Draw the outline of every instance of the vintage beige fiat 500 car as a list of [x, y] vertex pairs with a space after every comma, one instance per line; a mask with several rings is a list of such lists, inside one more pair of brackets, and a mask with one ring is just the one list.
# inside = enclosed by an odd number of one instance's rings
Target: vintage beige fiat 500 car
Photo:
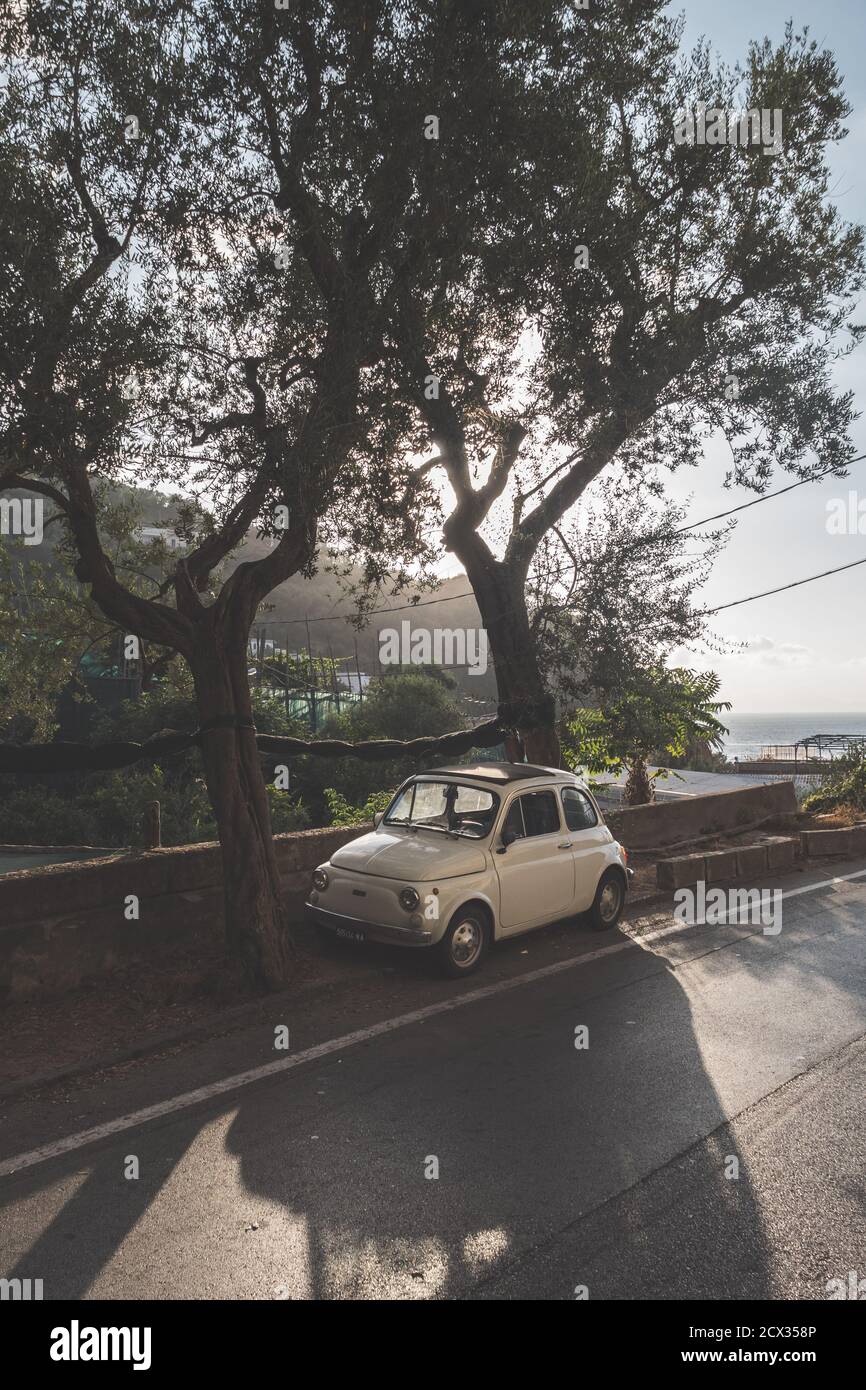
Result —
[[313, 873], [307, 907], [321, 930], [352, 941], [375, 941], [437, 950], [446, 974], [461, 976], [475, 970], [491, 943], [585, 911], [597, 929], [613, 928], [623, 910], [629, 875], [626, 851], [615, 841], [586, 785], [569, 772], [522, 764], [490, 763], [432, 770], [412, 777], [399, 788], [387, 810], [376, 817], [375, 829], [341, 847]]

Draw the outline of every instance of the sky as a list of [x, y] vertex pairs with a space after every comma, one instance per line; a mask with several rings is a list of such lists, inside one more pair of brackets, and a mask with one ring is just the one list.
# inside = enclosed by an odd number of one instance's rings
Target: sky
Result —
[[[713, 633], [735, 646], [728, 654], [679, 650], [672, 654], [672, 663], [712, 667], [722, 677], [722, 698], [731, 701], [736, 712], [866, 712], [866, 566], [719, 614], [713, 621]], [[735, 531], [698, 598], [713, 607], [866, 557], [866, 459], [851, 466], [848, 479], [829, 478], [767, 501], [741, 514]], [[831, 151], [833, 199], [845, 220], [866, 224], [866, 0], [823, 0], [819, 7], [805, 0], [723, 0], [687, 0], [670, 8], [686, 16], [683, 44], [688, 50], [703, 35], [729, 64], [746, 58], [749, 40], [767, 37], [779, 43], [788, 18], [835, 54], [853, 112], [846, 123], [850, 135]], [[708, 445], [703, 466], [665, 475], [668, 495], [687, 506], [687, 521], [696, 521], [753, 499], [755, 494], [743, 488], [723, 488], [730, 455], [723, 441]], [[866, 408], [866, 348], [865, 344], [835, 369], [839, 386], [854, 391], [857, 408]], [[847, 511], [853, 491], [854, 534], [830, 534], [828, 506], [841, 503]], [[855, 424], [852, 437], [858, 452], [866, 453], [866, 416]], [[795, 480], [781, 471], [770, 484], [770, 492]], [[460, 567], [448, 558], [440, 572], [454, 575]], [[866, 302], [853, 317], [858, 321], [866, 317]]]
[[[866, 711], [866, 565], [717, 615], [714, 631], [735, 642], [750, 641], [748, 650], [705, 659], [722, 676], [723, 696], [740, 712]], [[711, 607], [866, 557], [866, 460], [851, 466], [847, 480], [830, 478], [765, 502], [741, 514], [733, 536], [700, 595]], [[732, 62], [746, 54], [749, 40], [765, 36], [780, 42], [789, 17], [798, 30], [808, 25], [812, 37], [835, 54], [853, 111], [846, 124], [850, 135], [832, 152], [833, 198], [845, 220], [866, 223], [866, 8], [865, 0], [824, 0], [817, 6], [804, 0], [763, 0], [759, 6], [746, 0], [691, 0], [674, 8], [686, 13], [686, 45], [705, 34], [724, 58]], [[706, 466], [670, 477], [669, 492], [678, 502], [691, 498], [687, 519], [699, 519], [752, 498], [745, 489], [722, 489], [728, 454], [723, 446], [707, 450]], [[828, 503], [842, 498], [847, 508], [849, 491], [863, 504], [862, 534], [830, 534]], [[862, 346], [837, 368], [836, 379], [844, 388], [853, 390], [859, 410], [866, 408], [866, 347]], [[852, 435], [858, 451], [866, 453], [866, 420], [857, 420]], [[794, 480], [780, 473], [769, 490]], [[855, 317], [862, 320], [866, 304]]]

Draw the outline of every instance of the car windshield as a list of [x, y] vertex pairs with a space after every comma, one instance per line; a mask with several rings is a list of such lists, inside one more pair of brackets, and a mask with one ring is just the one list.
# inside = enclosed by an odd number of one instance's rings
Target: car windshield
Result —
[[419, 781], [409, 784], [401, 790], [384, 817], [386, 825], [428, 829], [480, 839], [489, 833], [495, 821], [500, 797], [484, 789], [447, 781]]

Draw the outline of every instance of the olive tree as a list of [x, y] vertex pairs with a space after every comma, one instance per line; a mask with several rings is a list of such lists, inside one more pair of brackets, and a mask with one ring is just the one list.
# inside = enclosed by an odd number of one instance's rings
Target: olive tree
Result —
[[[529, 760], [558, 763], [554, 705], [527, 610], [527, 580], [537, 551], [594, 481], [613, 464], [634, 480], [660, 469], [700, 465], [706, 439], [720, 433], [730, 446], [730, 479], [760, 491], [776, 467], [806, 478], [819, 467], [841, 469], [851, 454], [852, 399], [833, 382], [833, 360], [861, 340], [863, 329], [847, 323], [863, 277], [862, 231], [843, 222], [829, 197], [828, 150], [843, 137], [847, 106], [834, 60], [805, 34], [752, 44], [742, 66], [729, 70], [715, 61], [707, 44], [680, 55], [681, 21], [666, 17], [660, 4], [623, 1], [602, 6], [474, 6], [461, 16], [476, 87], [468, 105], [446, 79], [430, 89], [431, 110], [438, 113], [437, 157], [417, 163], [417, 199], [395, 242], [393, 260], [401, 295], [392, 333], [420, 425], [416, 447], [429, 453], [418, 474], [438, 471], [448, 481], [444, 542], [466, 569], [487, 628], [501, 697], [512, 710]], [[490, 235], [478, 239], [471, 212], [477, 200], [490, 211]]]
[[[222, 845], [227, 941], [249, 979], [273, 988], [289, 973], [289, 942], [247, 678], [248, 635], [257, 610], [275, 585], [314, 563], [322, 514], [342, 506], [373, 573], [389, 568], [396, 541], [412, 535], [413, 518], [398, 506], [402, 467], [396, 446], [402, 407], [386, 408], [393, 392], [377, 368], [381, 341], [375, 249], [388, 229], [363, 231], [350, 198], [336, 201], [347, 176], [337, 148], [326, 156], [331, 203], [326, 226], [318, 211], [319, 139], [326, 145], [337, 126], [320, 133], [317, 88], [324, 76], [309, 53], [310, 16], [256, 4], [204, 7], [159, 0], [121, 9], [100, 0], [73, 0], [55, 7], [23, 2], [1, 20], [4, 81], [0, 95], [0, 157], [8, 191], [0, 221], [4, 261], [0, 486], [34, 491], [60, 510], [76, 554], [76, 576], [104, 616], [132, 638], [181, 654], [193, 674], [205, 775]], [[166, 582], [149, 595], [123, 579], [99, 521], [104, 489], [117, 481], [185, 486], [199, 519]], [[254, 525], [274, 539], [263, 558], [240, 564], [219, 584], [218, 568]], [[379, 499], [375, 527], [361, 515], [370, 491]]]

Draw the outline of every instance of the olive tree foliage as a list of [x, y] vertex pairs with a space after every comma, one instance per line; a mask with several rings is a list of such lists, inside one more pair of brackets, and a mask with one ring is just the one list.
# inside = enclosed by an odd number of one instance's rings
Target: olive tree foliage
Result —
[[[542, 670], [526, 606], [526, 580], [539, 547], [598, 476], [614, 464], [635, 481], [656, 469], [699, 465], [709, 436], [723, 434], [731, 450], [728, 480], [760, 491], [779, 467], [804, 478], [819, 467], [841, 469], [851, 456], [852, 399], [833, 384], [833, 361], [860, 341], [864, 329], [848, 322], [863, 279], [862, 233], [841, 219], [829, 196], [828, 149], [844, 136], [848, 109], [833, 56], [789, 28], [781, 44], [755, 42], [739, 68], [716, 62], [707, 43], [680, 54], [681, 24], [656, 3], [623, 0], [579, 11], [569, 3], [534, 9], [476, 6], [467, 15], [476, 70], [475, 104], [464, 109], [445, 82], [430, 109], [440, 113], [437, 153], [420, 171], [417, 211], [402, 229], [393, 257], [402, 293], [393, 335], [420, 423], [416, 447], [434, 451], [423, 470], [442, 469], [454, 499], [444, 523], [445, 544], [464, 564], [488, 630], [501, 697], [521, 710], [526, 755], [545, 764], [558, 760], [553, 701]], [[773, 154], [749, 126], [745, 145], [678, 139], [678, 117], [702, 104], [712, 109], [774, 113], [782, 151]], [[480, 130], [501, 154], [491, 182], [473, 181], [473, 161]], [[466, 214], [476, 197], [495, 209], [495, 231], [479, 244]]]
[[[106, 507], [108, 488], [129, 463], [135, 406], [129, 387], [131, 372], [157, 368], [167, 319], [160, 295], [154, 292], [154, 265], [142, 256], [138, 236], [152, 213], [159, 158], [156, 135], [133, 142], [124, 138], [135, 39], [127, 18], [110, 38], [98, 25], [79, 34], [62, 8], [15, 5], [0, 15], [0, 178], [4, 192], [0, 214], [0, 316], [0, 492], [21, 487], [41, 495], [45, 544], [37, 553], [10, 537], [2, 557], [2, 620], [5, 709], [18, 712], [13, 731], [51, 732], [56, 695], [75, 672], [79, 657], [103, 636], [140, 630], [135, 623], [137, 589], [153, 596], [154, 581], [129, 571], [132, 593], [126, 597], [118, 580], [120, 531], [136, 546], [122, 508]], [[173, 71], [170, 47], [163, 42], [170, 6], [162, 6], [137, 48], [139, 104], [160, 111], [156, 82], [147, 76], [158, 67], [165, 82]], [[100, 591], [116, 597], [118, 612], [100, 611], [74, 573], [86, 550], [98, 556]], [[121, 270], [134, 263], [140, 291], [133, 300]], [[33, 654], [25, 671], [19, 659], [28, 649]], [[175, 134], [168, 129], [162, 137], [169, 146]]]
[[532, 636], [541, 669], [563, 713], [623, 694], [641, 673], [652, 669], [679, 649], [717, 653], [727, 649], [712, 632], [710, 610], [696, 598], [736, 525], [686, 527], [686, 508], [660, 497], [653, 478], [640, 483], [613, 474], [603, 478], [581, 500], [568, 519], [544, 537], [535, 553], [527, 580], [526, 598]]
[[[395, 330], [404, 313], [406, 240], [429, 221], [426, 189], [438, 166], [431, 109], [444, 92], [470, 137], [459, 180], [441, 189], [434, 217], [446, 252], [455, 194], [473, 188], [458, 212], [461, 235], [476, 247], [496, 244], [505, 194], [512, 118], [534, 80], [519, 51], [556, 18], [556, 7], [507, 7], [512, 39], [487, 6], [473, 7], [306, 1], [282, 9], [265, 0], [143, 0], [119, 9], [103, 0], [22, 1], [2, 16], [1, 158], [11, 191], [0, 228], [7, 262], [0, 485], [31, 488], [60, 509], [76, 552], [75, 576], [107, 619], [139, 640], [181, 654], [193, 676], [206, 777], [223, 851], [228, 943], [250, 977], [267, 985], [283, 984], [289, 968], [286, 927], [250, 703], [246, 645], [253, 616], [273, 588], [295, 571], [312, 569], [320, 536], [363, 558], [366, 585], [403, 579], [406, 555], [429, 558], [436, 539], [422, 528], [434, 495], [427, 471], [411, 472], [405, 446], [413, 444], [414, 416]], [[103, 541], [99, 488], [120, 481], [183, 488], [199, 521], [168, 579], [151, 595], [128, 582]], [[241, 564], [220, 584], [217, 569], [254, 525], [274, 540], [264, 558]], [[495, 344], [512, 330], [496, 304], [474, 310], [470, 320]], [[478, 65], [489, 47], [492, 22], [502, 100], [477, 87]], [[464, 307], [448, 307], [458, 341]]]
[[[66, 693], [76, 701], [94, 703], [85, 679], [88, 663], [114, 666], [120, 663], [139, 676], [143, 693], [158, 682], [164, 686], [184, 682], [185, 669], [172, 649], [136, 639], [136, 657], [127, 657], [126, 633], [104, 614], [76, 578], [77, 550], [64, 522], [64, 512], [49, 501], [41, 518], [42, 542], [38, 547], [9, 535], [0, 549], [0, 736], [4, 742], [26, 743], [50, 740], [60, 727], [58, 701]], [[166, 538], [143, 533], [147, 521], [183, 536], [186, 499], [101, 485], [94, 490], [99, 536], [114, 568], [130, 591], [150, 600], [171, 587], [177, 556]], [[19, 499], [29, 507], [38, 499]]]

